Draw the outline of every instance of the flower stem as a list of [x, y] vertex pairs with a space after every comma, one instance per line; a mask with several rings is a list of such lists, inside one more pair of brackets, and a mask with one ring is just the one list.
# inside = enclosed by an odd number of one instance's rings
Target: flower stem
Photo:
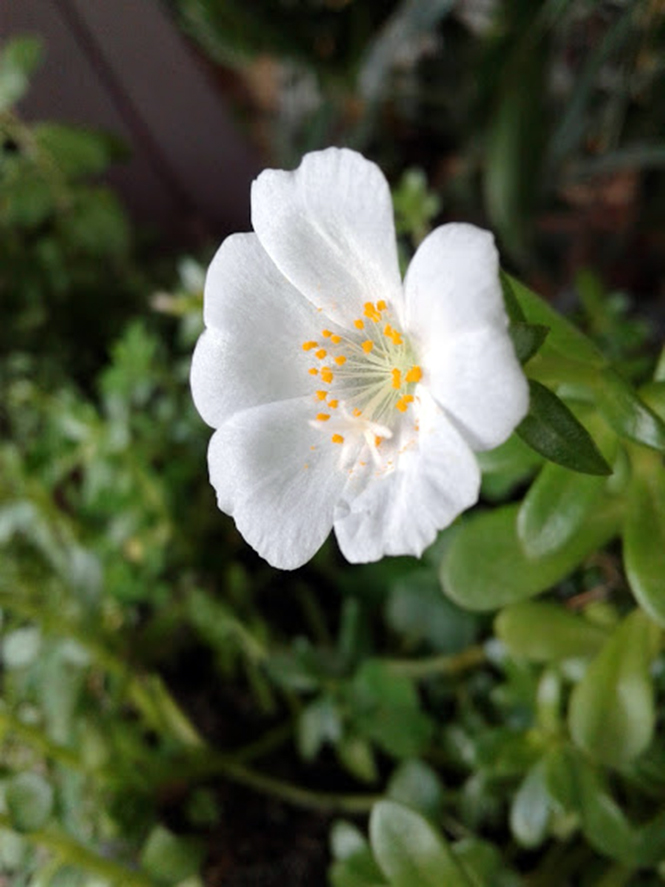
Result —
[[450, 655], [442, 655], [413, 660], [387, 659], [381, 660], [394, 674], [419, 680], [437, 676], [452, 676], [485, 663], [488, 659], [484, 648], [481, 644], [467, 648], [459, 653]]
[[[145, 873], [131, 869], [113, 860], [102, 856], [61, 831], [51, 827], [20, 834], [33, 843], [51, 852], [64, 863], [71, 865], [123, 887], [155, 887], [153, 880]], [[16, 831], [10, 817], [0, 812], [0, 828]]]

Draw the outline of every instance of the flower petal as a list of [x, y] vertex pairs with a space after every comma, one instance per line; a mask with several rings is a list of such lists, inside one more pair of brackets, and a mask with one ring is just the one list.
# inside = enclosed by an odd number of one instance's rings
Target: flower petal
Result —
[[397, 255], [392, 203], [387, 181], [378, 167], [357, 153], [347, 149], [330, 148], [323, 151], [307, 154], [296, 171], [265, 170], [252, 185], [252, 224], [263, 246], [280, 270], [312, 303], [329, 317], [349, 327], [362, 313], [364, 302], [384, 299], [392, 304], [400, 315], [402, 306], [402, 292]]
[[420, 245], [411, 262], [405, 279], [406, 319], [407, 332], [415, 339], [421, 349], [421, 360], [426, 361], [429, 350], [438, 352], [463, 331], [489, 326], [503, 330], [507, 325], [499, 276], [498, 255], [492, 234], [472, 225], [461, 223], [452, 223], [440, 227], [431, 232]]
[[510, 337], [503, 328], [496, 329], [486, 327], [462, 333], [435, 354], [431, 354], [427, 369], [431, 394], [450, 416], [473, 450], [478, 451], [492, 449], [505, 441], [527, 413], [529, 402], [529, 391], [525, 375], [516, 357]]
[[259, 406], [235, 414], [218, 429], [211, 439], [208, 456], [211, 482], [216, 490], [220, 509], [233, 516], [238, 530], [252, 547], [273, 566], [283, 569], [295, 569], [309, 560], [324, 542], [332, 527], [334, 507], [340, 496], [348, 475], [339, 468], [340, 448], [331, 442], [326, 432], [308, 424], [314, 412], [311, 398], [300, 398], [289, 401]]
[[435, 405], [429, 404], [426, 415], [421, 415], [417, 447], [400, 446], [401, 453], [394, 471], [377, 477], [369, 466], [364, 488], [356, 497], [346, 489], [342, 501], [335, 511], [334, 529], [343, 554], [350, 562], [359, 563], [379, 560], [385, 555], [421, 555], [423, 550], [433, 542], [437, 532], [451, 523], [459, 513], [477, 502], [480, 483], [480, 473], [475, 457], [459, 433]]
[[302, 350], [302, 342], [312, 339], [321, 328], [320, 316], [279, 271], [265, 252], [254, 234], [236, 234], [226, 239], [215, 256], [206, 276], [204, 303], [204, 318], [208, 328], [199, 339], [193, 357], [191, 372], [191, 385], [194, 402], [203, 419], [213, 427], [217, 427], [233, 413], [259, 404], [283, 400], [306, 394], [312, 386], [306, 369], [312, 365], [312, 358]]

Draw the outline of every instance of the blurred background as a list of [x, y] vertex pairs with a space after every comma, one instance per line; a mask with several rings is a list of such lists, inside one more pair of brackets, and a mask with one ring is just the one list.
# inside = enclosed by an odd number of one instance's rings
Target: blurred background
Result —
[[[471, 780], [469, 748], [488, 748], [489, 729], [514, 727], [534, 705], [529, 675], [483, 668], [453, 686], [431, 687], [424, 711], [411, 684], [395, 693], [378, 675], [358, 671], [367, 656], [456, 655], [489, 637], [489, 620], [460, 610], [438, 593], [435, 555], [418, 568], [406, 559], [351, 571], [331, 543], [302, 572], [284, 577], [257, 562], [216, 507], [206, 476], [207, 431], [191, 407], [187, 383], [190, 354], [200, 329], [205, 264], [227, 233], [249, 229], [249, 184], [263, 167], [294, 168], [307, 150], [347, 144], [379, 163], [392, 184], [401, 254], [405, 261], [433, 225], [465, 219], [495, 231], [505, 267], [576, 319], [630, 380], [640, 382], [653, 365], [665, 326], [665, 9], [664, 0], [162, 0], [2, 0], [0, 7], [0, 602], [2, 626], [0, 885], [95, 887], [106, 884], [313, 885], [326, 883], [328, 830], [337, 812], [366, 812], [393, 766], [420, 755], [449, 775], [461, 799], [450, 819], [457, 837], [477, 832], [500, 848], [516, 839], [502, 814], [531, 757], [516, 744], [514, 769], [482, 782]], [[558, 836], [531, 838], [497, 863], [489, 883], [545, 885], [553, 864], [535, 861], [532, 850], [567, 834], [563, 823]], [[524, 456], [518, 470], [489, 480], [484, 491], [492, 501], [508, 496], [536, 465]], [[580, 861], [588, 886], [607, 876], [600, 854], [590, 850]], [[390, 729], [379, 730], [363, 708], [369, 698], [385, 703]], [[575, 591], [611, 575], [611, 562], [599, 560]], [[436, 793], [441, 787], [430, 769], [415, 779]], [[337, 878], [334, 887], [363, 887], [368, 881]], [[446, 735], [428, 758], [431, 736]]]

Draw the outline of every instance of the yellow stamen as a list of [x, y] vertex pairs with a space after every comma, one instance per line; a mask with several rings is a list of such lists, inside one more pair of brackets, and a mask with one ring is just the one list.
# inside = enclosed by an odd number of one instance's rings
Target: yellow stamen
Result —
[[332, 334], [334, 335], [331, 335], [331, 342], [335, 344], [339, 344], [342, 340], [342, 337], [336, 334]]
[[310, 368], [308, 371], [310, 375], [317, 375], [319, 371], [318, 370], [317, 368]]
[[364, 321], [361, 319], [357, 319], [354, 321], [354, 325], [357, 329], [362, 330], [364, 327]]
[[333, 399], [327, 402], [330, 409], [335, 409], [339, 406], [339, 402], [337, 399]]
[[302, 347], [304, 351], [309, 351], [316, 347], [317, 347], [318, 343], [315, 341], [307, 341], [303, 343]]
[[338, 434], [333, 434], [331, 438], [332, 442], [336, 444], [343, 444], [344, 442], [344, 438], [342, 435]]
[[409, 403], [413, 402], [414, 398], [410, 395], [405, 395], [397, 401], [395, 405], [397, 409], [401, 412], [406, 412], [408, 407]]
[[392, 387], [395, 389], [399, 389], [402, 383], [401, 376], [401, 371], [397, 368], [393, 368], [391, 372], [392, 378]]
[[322, 336], [326, 338], [330, 338], [332, 336], [332, 332], [326, 329], [325, 328], [322, 332]]
[[370, 340], [366, 340], [361, 344], [362, 350], [366, 353], [370, 353], [373, 348], [373, 342]]
[[379, 436], [375, 436], [374, 441], [375, 446], [378, 447], [382, 443], [383, 439], [383, 437]]
[[341, 366], [345, 363], [347, 359], [344, 355], [340, 355], [336, 357], [335, 356], [334, 361], [337, 365]]
[[353, 417], [359, 417], [362, 415], [362, 411], [358, 408], [355, 408], [352, 412]]
[[405, 382], [410, 383], [418, 383], [422, 378], [422, 370], [420, 366], [415, 365], [405, 374]]
[[403, 340], [401, 336], [397, 331], [393, 330], [393, 333], [391, 337], [392, 341], [394, 345], [399, 345], [403, 344]]
[[316, 398], [320, 401], [324, 401], [327, 396], [327, 392], [323, 390], [317, 390], [315, 393]]
[[380, 321], [380, 314], [377, 310], [376, 306], [372, 302], [368, 302], [364, 304], [364, 315], [374, 322]]
[[334, 375], [329, 367], [323, 367], [321, 370], [321, 378], [324, 383], [329, 384], [333, 381]]
[[379, 300], [376, 305], [377, 309], [380, 311], [385, 311], [387, 307], [386, 302], [383, 300]]
[[390, 338], [394, 335], [394, 331], [391, 325], [390, 324], [386, 324], [383, 330], [384, 335], [385, 335]]
[[327, 351], [322, 348], [315, 352], [315, 356], [320, 360], [324, 359], [327, 355]]
[[330, 415], [325, 413], [320, 413], [316, 415], [316, 420], [322, 422], [328, 421], [330, 419]]

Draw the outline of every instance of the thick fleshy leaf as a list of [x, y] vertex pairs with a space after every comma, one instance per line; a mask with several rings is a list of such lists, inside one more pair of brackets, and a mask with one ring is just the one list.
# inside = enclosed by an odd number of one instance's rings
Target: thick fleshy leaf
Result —
[[651, 741], [655, 724], [654, 693], [650, 667], [660, 630], [640, 610], [636, 610], [618, 626], [588, 668], [582, 680], [574, 689], [570, 700], [569, 719], [570, 732], [575, 743], [594, 759], [609, 766], [620, 768], [631, 762]]
[[554, 552], [574, 536], [592, 511], [597, 507], [607, 485], [606, 478], [595, 475], [581, 475], [549, 462], [543, 468], [525, 496], [519, 511], [517, 526], [519, 536], [525, 551], [529, 557], [539, 557]]
[[510, 811], [510, 825], [512, 833], [519, 844], [527, 848], [534, 848], [540, 846], [546, 837], [551, 813], [552, 804], [546, 782], [546, 774], [544, 762], [540, 759], [527, 773], [514, 796]]
[[320, 316], [276, 268], [254, 234], [236, 234], [226, 239], [218, 251], [207, 273], [204, 300], [204, 318], [208, 328], [199, 339], [192, 362], [191, 383], [194, 402], [203, 419], [213, 427], [217, 427], [230, 415], [246, 408], [308, 394], [313, 389], [312, 378], [307, 372], [313, 361], [311, 355], [302, 348], [303, 343], [317, 340], [322, 324]]
[[331, 442], [326, 432], [309, 424], [314, 414], [311, 397], [294, 400], [260, 406], [236, 414], [223, 424], [212, 437], [209, 450], [210, 479], [216, 490], [220, 509], [233, 516], [239, 531], [250, 545], [268, 562], [283, 569], [294, 569], [309, 560], [324, 542], [332, 527], [334, 507], [348, 477], [340, 466], [340, 448]]
[[544, 300], [515, 278], [504, 273], [504, 277], [509, 282], [512, 292], [529, 323], [543, 325], [549, 328], [545, 349], [551, 348], [570, 359], [576, 360], [597, 367], [607, 366], [607, 360], [591, 341]]
[[463, 439], [448, 420], [433, 405], [432, 415], [422, 417], [416, 445], [409, 445], [408, 438], [399, 443], [399, 461], [394, 469], [376, 478], [377, 468], [369, 461], [365, 469], [366, 477], [364, 488], [358, 494], [353, 480], [345, 491], [344, 499], [335, 512], [335, 533], [344, 556], [353, 563], [376, 561], [385, 555], [420, 555], [433, 541], [438, 531], [451, 523], [459, 513], [476, 502], [480, 484], [479, 470], [473, 454]]
[[471, 887], [471, 883], [456, 860], [442, 834], [423, 817], [406, 807], [393, 801], [385, 800], [374, 805], [370, 819], [370, 831], [371, 845], [379, 865], [388, 879], [391, 887], [440, 887], [444, 884], [448, 887]]
[[665, 452], [665, 423], [643, 401], [629, 383], [613, 370], [607, 370], [600, 375], [594, 387], [598, 408], [608, 422], [619, 434], [645, 446]]
[[473, 610], [490, 610], [526, 599], [550, 587], [562, 579], [576, 567], [590, 554], [608, 542], [617, 532], [620, 522], [620, 513], [613, 500], [608, 499], [596, 511], [573, 538], [564, 546], [548, 556], [530, 559], [525, 554], [518, 537], [516, 523], [519, 505], [511, 505], [471, 517], [456, 532], [441, 564], [440, 577], [444, 592], [460, 605]]
[[362, 314], [364, 302], [385, 300], [401, 311], [402, 297], [391, 196], [387, 182], [379, 168], [356, 152], [345, 149], [331, 148], [307, 154], [296, 171], [265, 170], [252, 186], [252, 225], [262, 245], [283, 274], [316, 308], [320, 308], [327, 316], [348, 326]]
[[8, 813], [14, 828], [22, 832], [29, 832], [38, 830], [47, 822], [51, 815], [54, 803], [54, 793], [51, 784], [40, 774], [26, 771], [13, 776], [6, 782], [5, 795], [5, 800]]
[[517, 428], [517, 432], [526, 443], [549, 460], [572, 470], [584, 473], [599, 475], [611, 475], [611, 469], [586, 430], [563, 402], [551, 391], [543, 385], [533, 380], [529, 380], [530, 400], [529, 413]]
[[606, 632], [583, 617], [564, 609], [561, 605], [542, 601], [525, 601], [505, 608], [498, 615], [495, 622], [495, 632], [513, 656], [522, 657], [535, 662], [556, 662], [572, 658], [591, 658], [599, 651], [607, 637]]
[[529, 406], [529, 390], [526, 378], [517, 359], [509, 336], [502, 325], [497, 329], [483, 327], [462, 332], [454, 340], [443, 343], [439, 349], [422, 358], [433, 396], [453, 420], [474, 451], [492, 449], [505, 441], [524, 417]]
[[499, 277], [498, 255], [493, 236], [488, 232], [469, 224], [451, 223], [440, 227], [431, 232], [420, 245], [409, 266], [405, 280], [406, 316], [407, 331], [419, 345], [423, 360], [426, 364], [451, 345], [461, 333], [486, 328], [503, 332], [508, 324]]
[[628, 508], [624, 529], [623, 540], [624, 564], [628, 581], [638, 603], [652, 618], [665, 626], [665, 472], [660, 464], [654, 464], [648, 475], [636, 474], [631, 483]]

